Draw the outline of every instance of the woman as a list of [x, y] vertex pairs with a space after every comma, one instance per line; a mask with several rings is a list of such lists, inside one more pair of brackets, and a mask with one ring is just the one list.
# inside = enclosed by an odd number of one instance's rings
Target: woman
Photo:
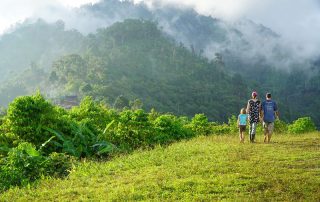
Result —
[[247, 107], [247, 112], [249, 119], [250, 127], [249, 125], [249, 130], [250, 142], [254, 142], [255, 138], [257, 124], [259, 123], [261, 107], [261, 101], [257, 99], [258, 94], [254, 91], [253, 93], [252, 91], [252, 99], [248, 100]]

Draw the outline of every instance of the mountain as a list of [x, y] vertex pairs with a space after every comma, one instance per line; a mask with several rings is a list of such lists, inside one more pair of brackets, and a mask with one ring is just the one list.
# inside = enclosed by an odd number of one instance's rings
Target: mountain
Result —
[[16, 72], [20, 72], [35, 64], [47, 69], [51, 67], [52, 62], [60, 56], [70, 53], [76, 53], [81, 52], [81, 48], [83, 37], [84, 36], [75, 30], [65, 31], [63, 20], [52, 24], [49, 24], [39, 18], [39, 20], [31, 24], [27, 21], [18, 25], [14, 31], [2, 35], [0, 39], [0, 70], [2, 73], [2, 77], [0, 81], [11, 76]]
[[[245, 105], [246, 85], [241, 79], [241, 75], [236, 80], [223, 71], [223, 66], [217, 62], [209, 61], [205, 58], [194, 54], [182, 45], [178, 45], [157, 28], [156, 24], [148, 21], [130, 19], [120, 23], [116, 23], [107, 29], [100, 29], [96, 34], [88, 35], [87, 51], [85, 56], [75, 55], [66, 56], [55, 62], [51, 76], [51, 80], [55, 88], [59, 87], [61, 92], [92, 96], [113, 105], [117, 105], [117, 101], [121, 97], [126, 100], [141, 99], [146, 109], [155, 108], [160, 111], [191, 116], [197, 113], [206, 113], [212, 120], [226, 120], [231, 116], [232, 112]], [[123, 106], [130, 106], [128, 102]], [[242, 92], [238, 92], [240, 88]]]
[[309, 59], [298, 57], [295, 51], [284, 43], [281, 36], [265, 26], [257, 24], [247, 19], [231, 23], [211, 16], [204, 16], [189, 8], [180, 8], [172, 6], [156, 6], [151, 8], [143, 4], [135, 4], [130, 1], [105, 0], [93, 5], [87, 5], [72, 11], [77, 21], [66, 18], [53, 23], [48, 23], [42, 20], [36, 21], [27, 21], [19, 26], [13, 31], [2, 36], [0, 40], [0, 69], [3, 73], [2, 86], [0, 90], [1, 104], [5, 105], [18, 95], [31, 93], [38, 88], [50, 96], [59, 96], [64, 94], [77, 93], [81, 95], [91, 95], [112, 105], [120, 98], [127, 104], [129, 99], [141, 98], [146, 108], [156, 107], [164, 111], [188, 115], [200, 112], [207, 113], [212, 120], [226, 121], [226, 117], [239, 111], [249, 97], [252, 90], [257, 90], [263, 99], [265, 92], [271, 92], [279, 104], [282, 119], [290, 121], [302, 116], [311, 116], [320, 126], [320, 119], [315, 111], [320, 105], [319, 63], [317, 59]]

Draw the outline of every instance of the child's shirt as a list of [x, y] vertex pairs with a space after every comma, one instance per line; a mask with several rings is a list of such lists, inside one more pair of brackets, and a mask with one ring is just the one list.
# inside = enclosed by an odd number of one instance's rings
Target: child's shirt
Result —
[[239, 125], [246, 125], [247, 123], [247, 114], [240, 114], [239, 117]]

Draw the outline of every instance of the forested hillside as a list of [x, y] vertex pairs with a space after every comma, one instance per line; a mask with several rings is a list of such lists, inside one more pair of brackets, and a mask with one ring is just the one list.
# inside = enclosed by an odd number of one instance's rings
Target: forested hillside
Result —
[[178, 46], [161, 32], [153, 22], [137, 20], [127, 20], [122, 23], [117, 23], [106, 29], [99, 30], [97, 34], [88, 36], [87, 52], [84, 56], [74, 55], [65, 56], [54, 63], [51, 75], [51, 82], [61, 88], [61, 92], [92, 96], [115, 106], [119, 105], [119, 99], [122, 98], [122, 107], [129, 106], [129, 100], [141, 99], [147, 109], [154, 107], [161, 111], [166, 111], [191, 116], [196, 113], [206, 113], [214, 120], [225, 120], [235, 111], [246, 104], [247, 88], [239, 74], [236, 80], [224, 72], [223, 65], [218, 61], [214, 62], [196, 55], [189, 51], [182, 45]]
[[[317, 58], [306, 58], [300, 56], [299, 50], [295, 50], [291, 47], [286, 45], [282, 37], [270, 29], [260, 24], [257, 24], [249, 20], [244, 20], [233, 23], [229, 23], [220, 19], [201, 15], [189, 8], [169, 6], [156, 6], [150, 10], [144, 4], [134, 4], [130, 1], [104, 0], [98, 4], [81, 8], [80, 13], [89, 13], [98, 18], [121, 20], [128, 18], [145, 19], [157, 22], [162, 31], [179, 42], [183, 43], [186, 48], [193, 53], [214, 60], [218, 59], [221, 64], [224, 64], [224, 70], [230, 75], [234, 75], [235, 80], [240, 75], [248, 87], [248, 91], [257, 90], [263, 100], [265, 92], [271, 92], [281, 105], [281, 117], [287, 121], [291, 121], [299, 117], [307, 115], [312, 117], [320, 126], [320, 118], [314, 111], [320, 104], [320, 66]], [[247, 91], [240, 88], [245, 93]]]
[[[42, 20], [33, 23], [28, 21], [17, 26], [13, 31], [1, 36], [0, 43], [0, 68], [2, 72], [0, 95], [0, 103], [4, 107], [18, 95], [30, 94], [39, 89], [50, 98], [55, 99], [65, 95], [89, 95], [110, 105], [119, 108], [136, 104], [141, 105], [146, 109], [155, 108], [160, 111], [167, 111], [181, 115], [192, 116], [196, 113], [205, 113], [211, 120], [224, 121], [232, 114], [237, 114], [240, 108], [244, 106], [252, 90], [257, 90], [263, 100], [265, 92], [271, 92], [280, 105], [281, 120], [291, 121], [303, 116], [311, 116], [319, 127], [320, 119], [316, 111], [320, 104], [320, 66], [317, 58], [307, 60], [296, 57], [293, 51], [283, 46], [281, 36], [266, 27], [247, 20], [232, 24], [216, 18], [201, 15], [189, 8], [163, 7], [151, 9], [143, 4], [134, 4], [129, 1], [105, 0], [97, 4], [84, 6], [75, 11], [80, 18], [90, 17], [92, 33], [85, 35], [74, 29], [66, 30], [64, 22], [60, 20], [55, 23], [48, 23]], [[79, 27], [79, 30], [85, 32], [88, 26]]]
[[2, 35], [0, 39], [0, 70], [2, 73], [1, 81], [11, 72], [19, 72], [35, 64], [47, 69], [51, 66], [52, 61], [65, 54], [72, 53], [77, 53], [81, 51], [81, 45], [83, 45], [82, 41], [84, 37], [76, 30], [65, 31], [64, 23], [62, 20], [52, 24], [49, 24], [40, 19], [34, 23], [28, 23], [28, 21], [17, 25], [16, 29], [12, 32]]
[[37, 89], [46, 90], [46, 86], [44, 82], [47, 76], [46, 72], [50, 71], [53, 61], [66, 54], [83, 52], [82, 46], [84, 45], [84, 36], [76, 30], [65, 31], [63, 20], [55, 23], [49, 24], [40, 19], [37, 22], [31, 24], [27, 22], [17, 25], [16, 29], [13, 32], [2, 35], [0, 39], [0, 68], [1, 74], [0, 81], [1, 85], [0, 90], [0, 105], [5, 106], [15, 98], [16, 96], [29, 94], [33, 92]]

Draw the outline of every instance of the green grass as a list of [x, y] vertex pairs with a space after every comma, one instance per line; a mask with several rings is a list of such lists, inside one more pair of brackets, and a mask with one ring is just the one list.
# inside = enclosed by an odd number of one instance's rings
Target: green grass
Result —
[[0, 197], [0, 201], [72, 201], [76, 200], [111, 201], [143, 200], [148, 201], [211, 201], [215, 200], [238, 201], [320, 201], [320, 133], [314, 133], [303, 135], [274, 135], [272, 144], [261, 144], [262, 136], [258, 136], [258, 143], [252, 144], [239, 144], [237, 136], [218, 136], [200, 137], [195, 139], [174, 144], [165, 148], [159, 147], [149, 151], [137, 151], [129, 155], [117, 157], [108, 162], [83, 162], [75, 168], [67, 179], [43, 179], [37, 185], [20, 189], [16, 188], [3, 193]]

